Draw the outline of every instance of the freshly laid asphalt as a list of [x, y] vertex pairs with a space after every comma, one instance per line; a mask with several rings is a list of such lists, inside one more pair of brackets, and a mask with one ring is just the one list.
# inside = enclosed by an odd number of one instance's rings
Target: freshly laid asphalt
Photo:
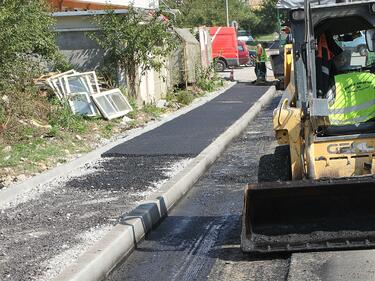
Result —
[[189, 157], [195, 157], [248, 110], [270, 87], [258, 87], [243, 83], [239, 83], [219, 96], [207, 103], [155, 129], [117, 146], [103, 154], [104, 157], [129, 156], [146, 156], [175, 155]]
[[248, 183], [264, 179], [285, 180], [285, 168], [282, 167], [285, 159], [275, 156], [274, 152], [277, 146], [272, 128], [272, 111], [278, 105], [279, 97], [275, 97], [271, 104], [263, 109], [246, 130], [244, 134], [233, 142], [223, 154], [175, 207], [158, 227], [145, 236], [145, 240], [138, 245], [136, 249], [109, 277], [106, 281], [204, 281], [243, 281], [247, 280], [266, 281], [285, 281], [288, 273], [290, 255], [273, 255], [268, 257], [242, 254], [240, 247], [241, 219], [243, 196], [243, 187]]

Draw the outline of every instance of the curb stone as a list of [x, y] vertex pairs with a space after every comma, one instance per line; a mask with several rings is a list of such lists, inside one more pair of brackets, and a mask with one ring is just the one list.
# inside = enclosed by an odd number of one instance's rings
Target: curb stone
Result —
[[131, 253], [137, 245], [152, 228], [158, 225], [172, 208], [190, 189], [216, 160], [232, 141], [244, 131], [248, 125], [265, 105], [269, 103], [276, 93], [276, 89], [273, 85], [266, 92], [248, 111], [196, 157], [191, 162], [188, 166], [164, 185], [159, 192], [154, 195], [152, 199], [144, 201], [125, 217], [108, 233], [91, 248], [65, 269], [55, 280], [60, 281], [84, 281], [103, 280], [115, 267], [121, 261]]
[[222, 89], [207, 95], [195, 101], [189, 106], [180, 109], [176, 111], [159, 121], [153, 122], [148, 124], [144, 127], [131, 130], [125, 133], [125, 135], [119, 137], [115, 140], [82, 156], [62, 165], [56, 167], [24, 181], [10, 186], [7, 188], [0, 190], [0, 209], [13, 207], [22, 202], [27, 201], [27, 199], [22, 198], [25, 194], [40, 186], [45, 184], [59, 177], [67, 175], [71, 172], [86, 164], [100, 159], [103, 153], [120, 144], [136, 137], [142, 134], [152, 130], [184, 114], [185, 114], [206, 103], [233, 87], [237, 83], [230, 83], [229, 85]]

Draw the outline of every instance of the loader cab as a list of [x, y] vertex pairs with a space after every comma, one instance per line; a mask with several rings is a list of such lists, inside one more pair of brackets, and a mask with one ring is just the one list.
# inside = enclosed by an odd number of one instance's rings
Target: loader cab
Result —
[[[293, 84], [295, 91], [295, 99], [296, 106], [303, 109], [305, 113], [312, 119], [316, 131], [323, 135], [330, 133], [325, 128], [339, 127], [329, 121], [330, 110], [329, 99], [329, 90], [335, 87], [335, 79], [341, 74], [359, 72], [375, 73], [373, 39], [375, 27], [375, 3], [371, 1], [367, 2], [334, 3], [327, 1], [321, 1], [320, 3], [310, 2], [309, 9], [306, 13], [303, 8], [296, 9], [289, 12], [294, 43], [293, 58], [295, 73]], [[328, 59], [324, 61], [319, 44], [324, 40], [328, 41], [329, 49]], [[375, 133], [375, 121], [371, 129]], [[368, 126], [364, 126], [364, 131], [368, 132]], [[328, 77], [323, 78], [325, 73], [329, 73]], [[353, 133], [349, 129], [347, 133]]]

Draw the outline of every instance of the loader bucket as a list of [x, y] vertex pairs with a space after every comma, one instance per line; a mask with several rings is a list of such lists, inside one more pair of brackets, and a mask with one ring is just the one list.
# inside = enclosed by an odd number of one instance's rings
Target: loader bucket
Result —
[[355, 178], [325, 181], [310, 181], [272, 182], [248, 185], [245, 189], [241, 243], [242, 251], [247, 252], [291, 252], [330, 249], [370, 248], [375, 246], [375, 178]]

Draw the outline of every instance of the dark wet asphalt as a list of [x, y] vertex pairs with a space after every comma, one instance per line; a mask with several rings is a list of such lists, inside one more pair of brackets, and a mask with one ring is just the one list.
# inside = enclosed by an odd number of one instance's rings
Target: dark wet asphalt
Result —
[[[269, 257], [244, 255], [240, 249], [240, 236], [243, 187], [246, 183], [255, 182], [260, 178], [277, 178], [279, 169], [273, 168], [273, 163], [286, 163], [281, 159], [272, 159], [276, 146], [272, 129], [272, 111], [277, 104], [279, 98], [275, 98], [271, 105], [261, 112], [259, 116], [252, 122], [243, 136], [237, 139], [205, 175], [181, 201], [172, 211], [166, 219], [153, 231], [145, 239], [123, 264], [118, 267], [108, 279], [108, 281], [131, 280], [137, 281], [148, 280], [158, 281], [181, 280], [249, 280], [279, 281], [286, 280], [290, 255], [274, 255]], [[265, 160], [269, 163], [259, 168], [259, 163]]]
[[239, 83], [224, 93], [220, 95], [211, 101], [169, 122], [155, 129], [116, 147], [103, 154], [103, 156], [149, 155], [175, 155], [193, 157], [197, 155], [239, 118], [264, 94], [269, 87], [257, 87], [248, 85], [244, 83]]

